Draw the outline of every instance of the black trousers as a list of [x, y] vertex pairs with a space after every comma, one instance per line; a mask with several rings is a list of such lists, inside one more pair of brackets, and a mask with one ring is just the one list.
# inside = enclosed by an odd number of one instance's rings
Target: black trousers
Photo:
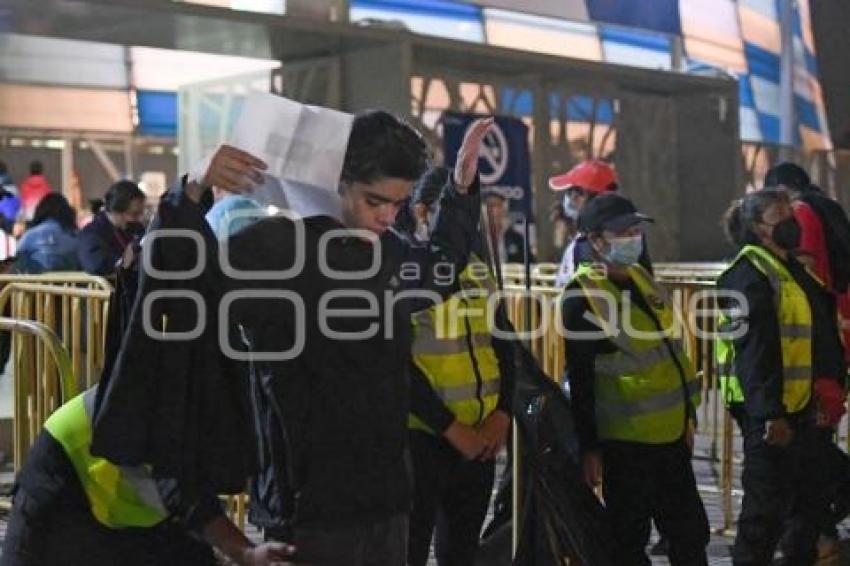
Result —
[[408, 560], [408, 566], [423, 566], [427, 564], [431, 541], [436, 526], [436, 555], [439, 566], [470, 566], [474, 564], [478, 549], [481, 531], [492, 492], [495, 466], [494, 462], [467, 461], [462, 455], [443, 439], [423, 432], [411, 431], [411, 449], [414, 471], [414, 499], [410, 522]]
[[827, 520], [830, 466], [829, 457], [831, 430], [815, 428], [803, 420], [792, 422], [793, 438], [790, 446], [783, 448], [767, 445], [764, 440], [765, 428], [764, 422], [751, 420], [742, 411], [735, 411], [735, 416], [741, 428], [744, 441], [744, 466], [742, 479], [744, 495], [733, 553], [733, 564], [740, 566], [759, 566], [771, 564], [774, 553], [781, 538], [785, 564], [803, 566], [814, 564], [817, 557], [817, 539], [821, 528]]
[[702, 566], [707, 564], [705, 550], [709, 540], [709, 525], [702, 501], [698, 492], [691, 462], [691, 453], [683, 439], [671, 444], [654, 445], [620, 442], [606, 442], [603, 446], [603, 489], [607, 522], [612, 538], [613, 563], [619, 566], [645, 566], [651, 563], [645, 552], [651, 530], [650, 519], [654, 520], [659, 532], [670, 542], [669, 559], [673, 566]]
[[91, 513], [86, 496], [70, 462], [58, 444], [43, 431], [28, 454], [27, 460], [19, 476], [8, 525], [0, 565], [7, 566], [214, 566], [216, 562], [211, 546], [193, 537], [186, 530], [174, 525], [166, 524], [148, 529], [110, 529], [99, 523]]
[[343, 527], [319, 528], [295, 528], [293, 542], [297, 550], [297, 555], [293, 561], [298, 564], [308, 564], [312, 566], [404, 566], [406, 557], [408, 526], [408, 519], [406, 515], [399, 515], [388, 519], [378, 520], [364, 520], [356, 525]]

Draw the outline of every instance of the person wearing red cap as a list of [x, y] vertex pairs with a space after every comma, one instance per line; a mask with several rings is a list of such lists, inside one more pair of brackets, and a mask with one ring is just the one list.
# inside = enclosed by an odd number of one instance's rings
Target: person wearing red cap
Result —
[[[599, 195], [619, 190], [619, 178], [611, 165], [599, 160], [587, 160], [580, 163], [565, 173], [551, 177], [548, 184], [552, 190], [558, 192], [565, 191], [562, 207], [563, 215], [576, 221], [581, 211], [587, 203]], [[566, 248], [556, 278], [556, 286], [563, 287], [568, 283], [579, 265], [590, 260], [592, 256], [591, 249], [585, 234], [578, 232]], [[645, 241], [639, 263], [652, 274], [652, 269]]]

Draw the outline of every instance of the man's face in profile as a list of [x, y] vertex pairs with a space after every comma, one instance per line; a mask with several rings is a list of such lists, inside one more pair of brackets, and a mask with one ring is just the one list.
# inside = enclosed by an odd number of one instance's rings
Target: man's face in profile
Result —
[[342, 192], [342, 208], [343, 222], [347, 228], [371, 231], [379, 236], [392, 226], [401, 207], [405, 204], [411, 193], [413, 181], [399, 178], [384, 178], [371, 183], [363, 183], [353, 182], [344, 186]]

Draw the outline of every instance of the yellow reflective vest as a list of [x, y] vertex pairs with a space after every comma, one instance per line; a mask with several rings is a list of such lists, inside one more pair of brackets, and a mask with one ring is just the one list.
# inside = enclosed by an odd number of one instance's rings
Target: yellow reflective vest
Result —
[[[748, 261], [767, 278], [774, 292], [780, 335], [783, 375], [783, 404], [787, 412], [792, 414], [803, 410], [810, 402], [813, 376], [812, 355], [812, 312], [805, 293], [781, 261], [761, 246], [749, 245], [742, 249], [730, 267], [741, 261]], [[726, 404], [741, 403], [745, 400], [743, 390], [734, 370], [735, 351], [732, 338], [722, 337], [714, 343], [722, 395]], [[729, 317], [723, 316], [720, 321], [720, 331], [731, 330]]]
[[168, 514], [158, 493], [156, 485], [145, 466], [119, 467], [102, 458], [92, 456], [90, 450], [92, 434], [91, 415], [97, 390], [93, 388], [67, 402], [50, 416], [44, 426], [47, 431], [63, 448], [74, 468], [89, 502], [94, 517], [103, 525], [110, 528], [151, 527], [165, 520]]
[[[413, 342], [412, 346], [413, 362], [426, 377], [437, 394], [461, 424], [477, 425], [493, 412], [498, 404], [500, 385], [500, 374], [497, 356], [492, 346], [493, 316], [488, 316], [488, 299], [496, 287], [487, 265], [473, 255], [458, 279], [461, 290], [442, 303], [413, 315]], [[412, 413], [409, 417], [409, 428], [434, 433], [431, 429]]]
[[599, 439], [655, 444], [669, 443], [682, 438], [689, 415], [700, 403], [700, 384], [693, 365], [685, 354], [681, 337], [681, 325], [677, 324], [672, 302], [666, 290], [656, 283], [645, 269], [636, 264], [628, 268], [629, 276], [653, 312], [657, 322], [593, 265], [582, 265], [572, 279], [578, 283], [589, 303], [601, 336], [611, 341], [617, 349], [613, 353], [597, 355], [595, 362], [595, 412]]

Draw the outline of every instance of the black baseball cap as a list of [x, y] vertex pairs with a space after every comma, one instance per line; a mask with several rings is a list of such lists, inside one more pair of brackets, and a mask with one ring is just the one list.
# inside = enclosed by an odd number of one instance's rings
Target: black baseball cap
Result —
[[579, 228], [585, 232], [600, 232], [604, 230], [619, 232], [642, 222], [654, 222], [653, 218], [639, 212], [630, 200], [616, 193], [610, 192], [598, 196], [588, 201], [582, 210], [579, 217]]

